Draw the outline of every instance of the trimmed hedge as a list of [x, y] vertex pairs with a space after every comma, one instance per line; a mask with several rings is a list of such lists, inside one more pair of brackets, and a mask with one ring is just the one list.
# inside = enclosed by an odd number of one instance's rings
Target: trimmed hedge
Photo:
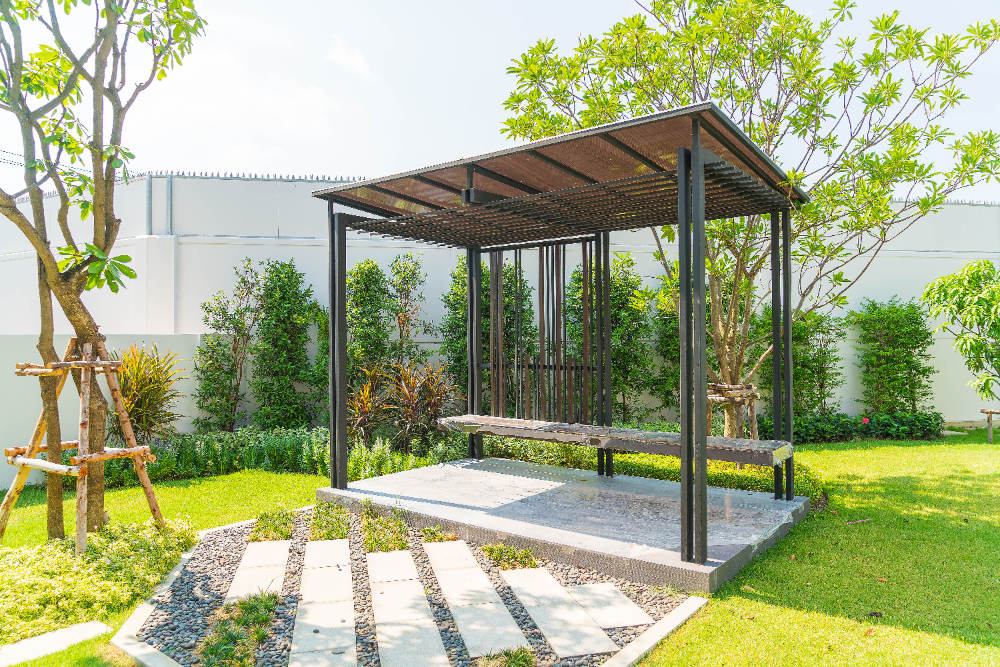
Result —
[[[913, 413], [900, 412], [889, 414], [871, 414], [851, 416], [842, 413], [810, 415], [794, 418], [793, 435], [793, 444], [800, 444], [849, 441], [855, 439], [906, 440], [928, 440], [939, 439], [943, 436], [944, 422], [943, 416], [936, 412], [923, 412]], [[760, 439], [770, 439], [773, 435], [773, 425], [770, 415], [758, 415], [758, 431]]]

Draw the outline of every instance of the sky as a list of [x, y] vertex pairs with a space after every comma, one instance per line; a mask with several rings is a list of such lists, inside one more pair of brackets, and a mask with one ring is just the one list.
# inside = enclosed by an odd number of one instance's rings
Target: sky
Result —
[[[288, 5], [260, 0], [200, 0], [197, 4], [209, 27], [183, 65], [143, 94], [127, 121], [125, 144], [137, 155], [133, 164], [137, 171], [159, 170], [375, 177], [502, 148], [512, 143], [499, 132], [507, 115], [502, 104], [516, 80], [505, 72], [510, 62], [541, 38], [553, 38], [562, 49], [573, 49], [578, 35], [602, 34], [621, 18], [640, 11], [631, 0], [521, 0], [461, 2], [451, 0], [395, 1], [299, 0]], [[848, 33], [865, 34], [869, 18], [900, 7], [903, 21], [938, 31], [962, 31], [967, 23], [1000, 16], [1000, 0], [901, 1], [861, 0]], [[983, 60], [965, 87], [971, 98], [947, 120], [959, 132], [1000, 129], [1000, 46]], [[0, 120], [0, 150], [19, 152], [19, 137], [10, 120]], [[794, 8], [819, 18], [827, 12], [831, 0], [789, 0]], [[962, 191], [961, 198], [1000, 201], [1000, 185], [992, 184]], [[20, 181], [18, 168], [0, 165], [0, 181], [8, 188]]]

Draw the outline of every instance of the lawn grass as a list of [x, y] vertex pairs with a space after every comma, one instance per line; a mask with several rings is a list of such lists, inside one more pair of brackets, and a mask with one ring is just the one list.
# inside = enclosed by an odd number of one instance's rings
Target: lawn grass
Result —
[[824, 478], [830, 498], [829, 510], [812, 514], [716, 593], [706, 607], [643, 662], [646, 667], [677, 665], [1000, 665], [1000, 445], [985, 445], [985, 428], [937, 442], [862, 441], [797, 447], [796, 455]]

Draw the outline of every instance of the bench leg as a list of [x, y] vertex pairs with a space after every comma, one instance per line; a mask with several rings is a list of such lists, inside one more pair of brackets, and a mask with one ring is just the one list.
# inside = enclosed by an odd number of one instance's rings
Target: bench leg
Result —
[[469, 458], [478, 459], [484, 458], [483, 443], [483, 436], [479, 433], [471, 433], [468, 435], [469, 441], [469, 449], [468, 454]]
[[605, 450], [605, 475], [608, 477], [614, 477], [613, 450], [609, 448]]
[[793, 456], [789, 456], [784, 463], [785, 471], [785, 499], [789, 501], [793, 501], [795, 496], [794, 487], [794, 473]]
[[783, 478], [784, 480], [782, 465], [778, 464], [773, 466], [774, 470], [774, 487], [775, 499], [781, 500], [783, 496]]

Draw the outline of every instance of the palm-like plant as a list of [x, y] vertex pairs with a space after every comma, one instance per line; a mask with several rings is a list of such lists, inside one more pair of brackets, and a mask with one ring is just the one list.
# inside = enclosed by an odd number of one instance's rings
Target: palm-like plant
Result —
[[[160, 356], [155, 344], [150, 348], [133, 344], [123, 352], [113, 351], [111, 358], [122, 362], [119, 373], [119, 381], [124, 405], [138, 442], [144, 442], [155, 436], [169, 432], [172, 425], [181, 415], [173, 411], [181, 394], [173, 385], [182, 378], [180, 374], [184, 369], [176, 368], [180, 358], [168, 350], [165, 356]], [[109, 406], [108, 427], [109, 436], [116, 436], [121, 442], [125, 440], [119, 417]]]
[[454, 400], [455, 386], [451, 378], [440, 364], [434, 365], [425, 362], [419, 365], [415, 363], [409, 365], [393, 364], [395, 372], [389, 385], [388, 394], [391, 409], [395, 412], [395, 418], [397, 429], [397, 438], [405, 452], [409, 453], [413, 439], [425, 436], [431, 430], [435, 428], [438, 419], [447, 405]]
[[385, 377], [380, 365], [369, 367], [364, 367], [360, 370], [365, 374], [365, 382], [350, 393], [348, 397], [348, 427], [352, 436], [368, 442], [376, 428], [384, 421], [387, 408], [385, 392], [382, 388], [382, 379]]

